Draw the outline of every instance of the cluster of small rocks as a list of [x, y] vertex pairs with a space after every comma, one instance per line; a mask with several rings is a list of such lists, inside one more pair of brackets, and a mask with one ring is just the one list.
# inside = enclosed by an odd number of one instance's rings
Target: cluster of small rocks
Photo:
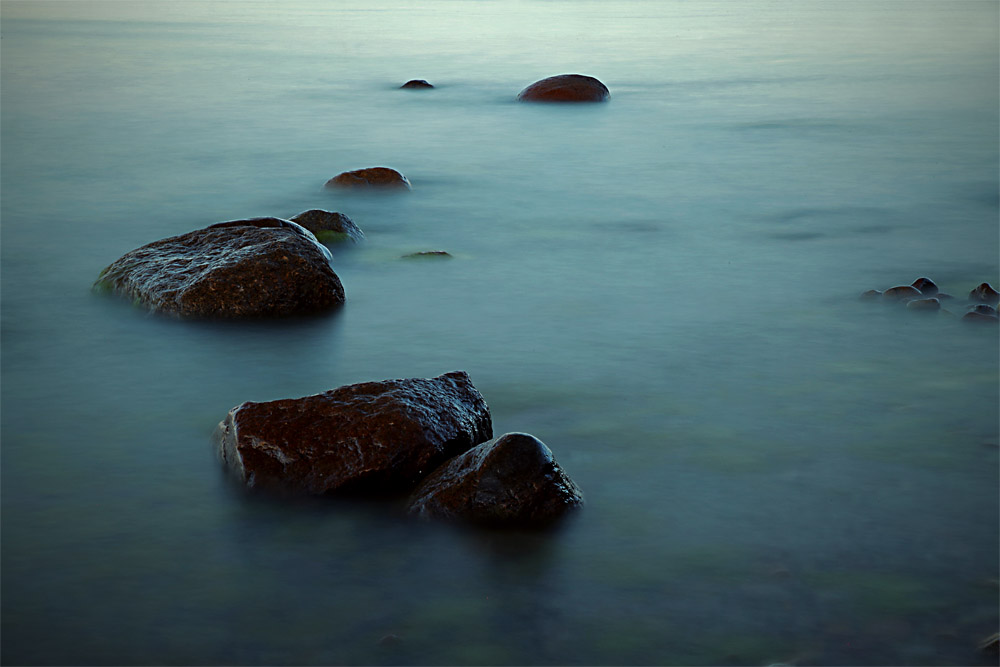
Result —
[[954, 307], [967, 309], [961, 319], [967, 322], [980, 322], [996, 324], [1000, 320], [996, 306], [1000, 300], [1000, 294], [987, 282], [982, 283], [969, 292], [967, 301], [963, 303], [954, 296], [940, 291], [939, 287], [930, 278], [920, 277], [909, 285], [898, 285], [882, 291], [874, 289], [864, 292], [860, 297], [865, 300], [877, 300], [887, 303], [905, 306], [907, 310], [919, 312], [937, 312], [955, 316], [953, 311], [944, 308], [944, 304]]

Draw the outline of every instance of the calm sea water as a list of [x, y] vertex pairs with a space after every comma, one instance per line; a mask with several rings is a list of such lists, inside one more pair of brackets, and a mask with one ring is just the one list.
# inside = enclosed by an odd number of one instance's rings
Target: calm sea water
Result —
[[[6, 664], [769, 664], [988, 664], [975, 645], [998, 629], [998, 330], [861, 303], [857, 294], [929, 276], [959, 298], [984, 279], [998, 286], [998, 6], [996, 2], [624, 2], [432, 0], [428, 2], [5, 2], [2, 17], [2, 654]], [[491, 407], [497, 433], [525, 430], [544, 440], [587, 495], [588, 507], [559, 531], [527, 535], [414, 523], [384, 505], [336, 501], [285, 503], [245, 495], [219, 471], [208, 436], [232, 405], [306, 395], [355, 382], [467, 370]], [[89, 289], [100, 270], [129, 249], [226, 219], [291, 215], [313, 207], [346, 212], [368, 234], [364, 245], [332, 248], [349, 302], [329, 318], [261, 324], [187, 323], [152, 317]], [[527, 83], [564, 71], [596, 75], [612, 89], [610, 104], [583, 107], [517, 105], [512, 99]], [[377, 165], [395, 166], [414, 183], [407, 196], [369, 197], [322, 191], [322, 182], [344, 170]], [[403, 261], [405, 252], [450, 251], [452, 260]], [[427, 78], [435, 91], [397, 90], [409, 78]]]

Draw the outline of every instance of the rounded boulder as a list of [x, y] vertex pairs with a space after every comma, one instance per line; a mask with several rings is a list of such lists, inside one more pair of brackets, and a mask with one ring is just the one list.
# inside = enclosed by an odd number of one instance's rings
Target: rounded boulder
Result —
[[326, 188], [361, 189], [400, 190], [409, 190], [411, 186], [407, 178], [396, 170], [386, 167], [372, 167], [342, 173], [328, 180], [325, 185]]
[[540, 80], [523, 89], [517, 96], [517, 100], [523, 102], [606, 102], [610, 97], [610, 93], [607, 87], [597, 79], [589, 76], [577, 74], [563, 74]]

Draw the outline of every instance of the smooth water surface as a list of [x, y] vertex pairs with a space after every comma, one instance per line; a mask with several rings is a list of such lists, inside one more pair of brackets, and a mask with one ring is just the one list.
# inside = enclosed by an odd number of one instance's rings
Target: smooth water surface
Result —
[[[626, 2], [433, 0], [429, 2], [3, 2], [2, 33], [2, 660], [8, 664], [989, 664], [976, 644], [998, 628], [998, 332], [960, 322], [966, 293], [981, 281], [1000, 285], [998, 214], [998, 5], [994, 2]], [[496, 433], [527, 431], [545, 441], [588, 497], [586, 509], [553, 533], [525, 534], [416, 523], [383, 504], [330, 500], [289, 503], [247, 495], [222, 473], [208, 442], [213, 427], [238, 402], [308, 395], [357, 381], [430, 376], [457, 369], [467, 370], [491, 407]], [[180, 322], [150, 315], [90, 288], [99, 271], [129, 249], [222, 220], [294, 214], [313, 207], [342, 211], [366, 232], [365, 244], [331, 247], [349, 301], [329, 317], [258, 324]], [[538, 78], [566, 72], [595, 75], [612, 89], [607, 105], [516, 105], [516, 92]], [[927, 317], [856, 300], [861, 291], [908, 283], [925, 274], [956, 297], [948, 315]], [[321, 184], [341, 171], [375, 165], [395, 166], [414, 183], [407, 195], [380, 197], [324, 192]], [[453, 259], [401, 260], [403, 254], [438, 248]], [[398, 90], [411, 77], [431, 80], [434, 91]]]

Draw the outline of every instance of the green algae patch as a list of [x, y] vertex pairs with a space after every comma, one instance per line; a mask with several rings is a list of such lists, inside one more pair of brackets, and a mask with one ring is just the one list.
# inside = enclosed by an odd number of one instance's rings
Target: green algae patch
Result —
[[351, 235], [346, 233], [332, 230], [319, 230], [314, 232], [313, 232], [318, 240], [323, 243], [338, 244], [347, 241], [357, 242]]

